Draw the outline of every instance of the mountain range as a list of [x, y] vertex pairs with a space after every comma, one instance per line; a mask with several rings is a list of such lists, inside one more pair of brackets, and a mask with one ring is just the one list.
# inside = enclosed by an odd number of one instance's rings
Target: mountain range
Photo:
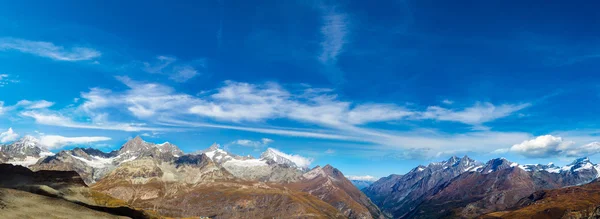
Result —
[[[77, 208], [84, 207], [92, 210], [90, 214], [115, 214], [115, 206], [131, 215], [182, 217], [239, 218], [538, 218], [582, 218], [598, 216], [600, 195], [599, 182], [600, 166], [583, 157], [561, 167], [551, 164], [519, 164], [500, 157], [481, 163], [468, 157], [451, 157], [446, 160], [418, 166], [404, 174], [393, 174], [376, 181], [344, 176], [342, 172], [330, 165], [310, 168], [305, 161], [270, 147], [258, 157], [235, 155], [214, 144], [206, 149], [187, 154], [169, 142], [158, 144], [147, 142], [138, 136], [129, 140], [117, 150], [105, 152], [90, 148], [76, 148], [53, 153], [44, 148], [35, 137], [26, 136], [17, 141], [0, 147], [1, 170], [8, 176], [18, 174], [0, 181], [1, 193], [6, 197], [30, 197], [23, 202], [40, 201], [39, 194], [69, 202], [64, 204]], [[0, 199], [0, 203], [18, 209], [14, 198]]]
[[269, 148], [257, 158], [232, 154], [215, 144], [204, 150], [186, 155], [176, 146], [167, 142], [159, 144], [147, 142], [138, 136], [128, 141], [117, 150], [106, 153], [92, 148], [77, 148], [51, 153], [44, 149], [35, 138], [27, 136], [17, 141], [1, 147], [2, 162], [24, 166], [34, 171], [60, 171], [77, 173], [81, 179], [91, 190], [122, 201], [132, 207], [156, 212], [162, 216], [175, 217], [248, 218], [328, 218], [384, 218], [380, 210], [337, 169], [329, 165], [310, 169], [305, 162], [275, 149]]
[[503, 211], [517, 207], [520, 201], [535, 192], [585, 184], [598, 179], [600, 166], [592, 163], [588, 158], [577, 159], [568, 165], [562, 167], [558, 167], [552, 164], [544, 165], [523, 165], [509, 161], [503, 158], [493, 159], [485, 163], [478, 162], [466, 156], [461, 158], [453, 157], [445, 161], [433, 163], [426, 166], [419, 166], [404, 175], [392, 175], [380, 179], [368, 187], [361, 190], [388, 216], [394, 218], [472, 218], [492, 212]]

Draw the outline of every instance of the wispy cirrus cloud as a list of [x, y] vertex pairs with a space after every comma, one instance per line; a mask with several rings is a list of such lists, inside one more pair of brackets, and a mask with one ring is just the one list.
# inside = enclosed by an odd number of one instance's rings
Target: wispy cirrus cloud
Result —
[[481, 103], [479, 102], [472, 106], [459, 110], [449, 109], [437, 106], [429, 106], [426, 111], [419, 114], [418, 119], [433, 119], [441, 121], [446, 121], [459, 122], [471, 125], [478, 125], [508, 116], [532, 105], [529, 103], [495, 105], [489, 102]]
[[[397, 149], [428, 148], [426, 156], [435, 156], [439, 151], [449, 149], [480, 150], [482, 145], [486, 145], [486, 150], [502, 148], [532, 137], [527, 133], [494, 132], [482, 130], [459, 134], [447, 134], [436, 130], [420, 131], [404, 131], [377, 129], [369, 126], [374, 123], [399, 121], [416, 122], [423, 120], [451, 121], [475, 126], [508, 116], [530, 104], [509, 104], [495, 105], [491, 103], [476, 103], [472, 106], [464, 108], [455, 108], [429, 107], [424, 110], [390, 103], [358, 103], [340, 99], [335, 90], [304, 87], [292, 89], [273, 82], [257, 84], [227, 81], [216, 89], [202, 91], [200, 95], [194, 96], [179, 92], [173, 88], [159, 83], [146, 83], [133, 80], [127, 77], [116, 77], [119, 81], [126, 85], [127, 89], [118, 91], [100, 88], [93, 88], [87, 92], [82, 92], [79, 104], [72, 114], [49, 110], [27, 110], [20, 114], [25, 117], [32, 118], [40, 124], [77, 128], [134, 131], [167, 131], [180, 128], [216, 128], [296, 137], [326, 139], [369, 143]], [[274, 120], [287, 120], [319, 127], [318, 128], [300, 129], [289, 127], [276, 127], [265, 125]], [[111, 121], [110, 111], [127, 112], [132, 122]]]
[[97, 58], [101, 56], [100, 52], [92, 48], [75, 46], [70, 48], [66, 48], [62, 46], [58, 46], [50, 42], [38, 41], [34, 41], [22, 39], [12, 38], [0, 38], [0, 50], [14, 50], [26, 53], [48, 58], [59, 61], [68, 61], [72, 62], [77, 61], [91, 60]]
[[324, 6], [321, 7], [322, 17], [322, 25], [320, 29], [323, 39], [321, 42], [321, 52], [318, 58], [322, 63], [329, 64], [334, 64], [337, 60], [337, 56], [343, 51], [344, 45], [348, 42], [349, 24], [350, 24], [348, 16], [344, 13], [338, 10], [334, 7], [328, 7]]
[[143, 124], [135, 123], [105, 122], [88, 123], [82, 122], [78, 122], [74, 121], [70, 118], [57, 113], [51, 112], [25, 111], [20, 113], [21, 116], [30, 118], [34, 119], [36, 123], [46, 125], [65, 127], [74, 128], [89, 129], [112, 130], [125, 131], [132, 132], [147, 131], [151, 131], [162, 130], [161, 128], [147, 127]]
[[50, 107], [54, 105], [54, 103], [46, 100], [38, 100], [34, 101], [26, 100], [22, 100], [15, 103], [17, 104], [5, 106], [3, 101], [0, 101], [0, 116], [4, 113], [14, 111], [20, 109], [44, 109]]
[[261, 147], [266, 146], [274, 142], [272, 139], [267, 138], [263, 138], [257, 141], [245, 139], [239, 139], [231, 142], [230, 144], [243, 146], [250, 147]]
[[181, 83], [193, 78], [201, 74], [206, 68], [206, 59], [200, 59], [187, 63], [179, 61], [176, 57], [170, 56], [157, 56], [155, 62], [144, 62], [143, 65], [144, 65], [143, 70], [149, 73], [156, 74], [163, 74], [168, 75], [171, 80]]

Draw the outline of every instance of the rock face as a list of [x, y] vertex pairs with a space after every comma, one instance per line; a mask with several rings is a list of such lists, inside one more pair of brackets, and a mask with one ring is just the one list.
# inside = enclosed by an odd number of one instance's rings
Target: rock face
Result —
[[598, 165], [593, 164], [586, 158], [577, 159], [572, 163], [564, 167], [560, 168], [552, 164], [546, 165], [520, 165], [502, 158], [490, 160], [484, 165], [465, 157], [458, 159], [453, 157], [448, 160], [440, 163], [433, 163], [427, 166], [419, 166], [405, 175], [393, 175], [381, 179], [363, 190], [388, 215], [395, 218], [438, 218], [449, 217], [472, 218], [487, 213], [507, 209], [515, 205], [522, 198], [536, 191], [544, 189], [551, 189], [588, 183], [598, 177]]
[[329, 165], [323, 167], [318, 166], [303, 175], [303, 180], [288, 185], [293, 189], [303, 191], [315, 196], [337, 208], [341, 212], [348, 218], [384, 218], [381, 212], [377, 206], [371, 202], [368, 197], [361, 192], [337, 169]]
[[1, 146], [0, 151], [3, 155], [0, 155], [0, 161], [17, 165], [25, 166], [29, 166], [34, 164], [41, 158], [47, 156], [53, 155], [53, 153], [49, 152], [46, 148], [41, 145], [37, 139], [31, 136], [24, 136], [24, 137], [10, 144]]

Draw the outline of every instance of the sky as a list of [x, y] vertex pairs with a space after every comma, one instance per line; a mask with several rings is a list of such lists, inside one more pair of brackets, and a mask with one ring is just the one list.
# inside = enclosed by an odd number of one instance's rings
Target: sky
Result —
[[600, 162], [600, 101], [600, 16], [597, 1], [432, 1], [428, 0], [360, 1], [116, 1], [9, 1], [0, 6], [0, 143], [9, 143], [25, 135], [34, 135], [53, 151], [79, 147], [93, 147], [105, 151], [117, 149], [128, 139], [138, 135], [150, 142], [172, 142], [186, 152], [202, 150], [215, 143], [236, 154], [259, 156], [268, 147], [310, 159], [311, 166], [331, 164], [347, 175], [380, 177], [405, 173], [417, 165], [466, 155], [483, 162], [500, 156], [523, 164], [552, 162], [563, 166], [578, 157], [589, 156], [593, 162]]

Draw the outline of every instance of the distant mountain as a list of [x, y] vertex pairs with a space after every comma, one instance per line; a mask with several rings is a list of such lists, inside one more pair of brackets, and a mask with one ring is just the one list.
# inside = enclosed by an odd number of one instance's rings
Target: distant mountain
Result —
[[17, 165], [28, 166], [35, 164], [40, 158], [47, 156], [54, 155], [50, 152], [45, 147], [41, 145], [39, 141], [35, 137], [31, 136], [24, 136], [24, 137], [10, 144], [6, 145], [2, 145], [0, 148], [0, 161]]
[[483, 164], [466, 157], [460, 158], [452, 157], [446, 161], [417, 167], [404, 175], [393, 175], [379, 180], [363, 190], [388, 215], [395, 218], [426, 218], [457, 217], [470, 218], [490, 212], [506, 209], [514, 205], [522, 198], [536, 191], [563, 187], [584, 184], [598, 178], [598, 165], [593, 164], [586, 158], [577, 159], [572, 163], [561, 168], [552, 164], [544, 165], [521, 165], [502, 158], [493, 159]]
[[359, 189], [362, 189], [367, 187], [374, 183], [377, 179], [377, 178], [368, 175], [366, 176], [347, 176], [347, 179], [354, 185]]
[[367, 180], [350, 180], [352, 184], [358, 188], [359, 190], [367, 187], [373, 184], [374, 182], [375, 181]]
[[454, 156], [445, 161], [432, 163], [427, 166], [418, 166], [403, 176], [395, 175], [386, 178], [382, 178], [363, 190], [371, 199], [376, 204], [390, 216], [396, 217], [400, 217], [404, 216], [418, 205], [420, 200], [431, 190], [436, 187], [444, 184], [460, 174], [471, 171], [479, 171], [484, 167], [482, 163], [476, 161], [466, 156], [462, 158]]

